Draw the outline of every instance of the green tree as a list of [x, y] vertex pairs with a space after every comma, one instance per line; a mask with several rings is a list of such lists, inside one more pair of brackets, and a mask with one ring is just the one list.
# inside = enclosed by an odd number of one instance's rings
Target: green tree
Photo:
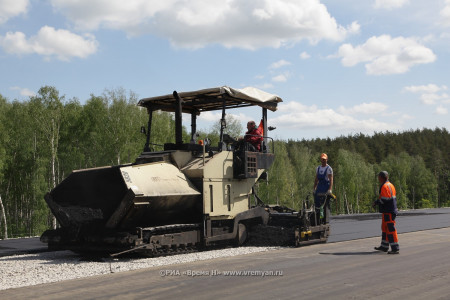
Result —
[[103, 97], [108, 105], [108, 111], [104, 128], [107, 138], [107, 147], [109, 147], [109, 151], [110, 163], [119, 165], [124, 161], [129, 162], [137, 156], [141, 150], [142, 144], [138, 143], [140, 135], [139, 127], [145, 122], [145, 115], [141, 113], [142, 111], [136, 106], [137, 100], [136, 95], [131, 91], [127, 97], [125, 89], [117, 89], [113, 90], [106, 90]]
[[[224, 133], [236, 138], [243, 135], [243, 128], [240, 121], [232, 115], [230, 114], [226, 114], [225, 118], [226, 122], [226, 126], [224, 130]], [[212, 130], [212, 132], [218, 136], [219, 136], [220, 132], [221, 124], [219, 118], [214, 124]]]
[[[243, 136], [244, 134], [243, 128], [239, 120], [234, 117], [234, 116], [230, 114], [226, 114], [225, 121], [226, 119], [226, 126], [224, 130], [224, 133], [229, 135], [234, 138], [238, 139], [238, 138]], [[211, 146], [217, 146], [219, 142], [220, 138], [220, 127], [221, 129], [220, 119], [218, 119], [212, 127], [210, 131], [198, 131], [200, 139], [208, 138], [211, 142]]]
[[58, 160], [58, 180], [60, 181], [63, 179], [74, 170], [86, 167], [85, 162], [85, 154], [82, 148], [82, 125], [83, 121], [81, 117], [83, 111], [83, 107], [77, 99], [72, 99], [64, 104], [60, 133], [60, 138]]
[[387, 171], [389, 174], [389, 180], [393, 183], [396, 188], [397, 196], [397, 204], [400, 209], [405, 209], [412, 208], [412, 201], [409, 200], [407, 196], [410, 192], [408, 184], [408, 180], [411, 174], [412, 159], [406, 152], [402, 152], [397, 155], [390, 154], [381, 164], [381, 169]]
[[[63, 113], [63, 108], [64, 96], [60, 97], [59, 92], [55, 87], [45, 86], [40, 88], [36, 96], [30, 97], [30, 102], [31, 114], [36, 122], [36, 127], [40, 132], [47, 143], [50, 151], [50, 184], [53, 189], [57, 184], [57, 171], [56, 167], [58, 155], [60, 136], [60, 131]], [[56, 229], [56, 219], [52, 216], [52, 220], [53, 228]]]
[[334, 172], [335, 189], [339, 201], [340, 213], [352, 213], [369, 212], [374, 195], [374, 188], [373, 184], [374, 180], [374, 175], [373, 166], [366, 163], [364, 159], [360, 154], [341, 149], [340, 149], [336, 158]]
[[[5, 119], [8, 112], [8, 107], [7, 100], [0, 93], [0, 186], [2, 185], [4, 178], [4, 170], [6, 162], [6, 143], [8, 139], [7, 135], [8, 135], [7, 127], [5, 125]], [[0, 230], [0, 237], [3, 231], [4, 238], [8, 238], [8, 233], [6, 215], [5, 207], [2, 200], [2, 193], [0, 193], [0, 229], [2, 225], [4, 231]]]
[[35, 111], [29, 102], [25, 103], [20, 103], [16, 101], [10, 106], [5, 120], [7, 128], [9, 128], [9, 137], [7, 141], [7, 163], [5, 167], [5, 179], [2, 183], [2, 189], [4, 192], [6, 216], [9, 222], [8, 227], [12, 236], [34, 235], [39, 234], [46, 228], [48, 228], [48, 210], [43, 199], [44, 192], [48, 190], [50, 181], [49, 162], [49, 155], [48, 142], [41, 138], [41, 134], [34, 118], [30, 117]]
[[275, 145], [271, 145], [271, 148], [274, 147], [276, 156], [273, 164], [268, 171], [268, 180], [259, 184], [259, 196], [268, 203], [288, 206], [297, 208], [301, 205], [301, 201], [298, 195], [298, 185], [295, 179], [294, 170], [289, 158], [285, 142], [280, 141], [276, 141]]
[[305, 200], [308, 195], [312, 200], [312, 194], [314, 182], [315, 170], [318, 164], [317, 160], [318, 154], [312, 153], [311, 149], [299, 144], [292, 141], [287, 142], [287, 149], [289, 158], [293, 168], [295, 180], [297, 184], [297, 190], [298, 194], [296, 195], [297, 199], [301, 200]]
[[437, 179], [430, 170], [426, 168], [423, 158], [419, 156], [415, 156], [411, 162], [411, 173], [408, 179], [408, 184], [410, 188], [408, 198], [411, 199], [413, 209], [418, 208], [428, 208], [437, 207]]
[[398, 205], [403, 209], [427, 207], [435, 207], [437, 204], [437, 193], [436, 189], [437, 183], [437, 179], [430, 170], [426, 168], [425, 162], [421, 156], [412, 157], [405, 152], [402, 152], [397, 155], [390, 155], [382, 162], [381, 167], [388, 171], [390, 175], [390, 180], [396, 188], [397, 192]]
[[109, 145], [105, 131], [106, 122], [108, 113], [108, 103], [104, 98], [93, 95], [92, 94], [86, 102], [80, 114], [80, 123], [77, 127], [78, 137], [80, 141], [80, 147], [85, 160], [84, 164], [84, 168], [109, 165], [108, 160], [107, 153], [105, 153], [107, 145]]

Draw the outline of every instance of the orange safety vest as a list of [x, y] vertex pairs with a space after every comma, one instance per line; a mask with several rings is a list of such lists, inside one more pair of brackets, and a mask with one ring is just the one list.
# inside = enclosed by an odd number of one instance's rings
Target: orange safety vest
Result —
[[387, 180], [380, 188], [380, 193], [379, 198], [380, 202], [379, 209], [381, 213], [393, 213], [397, 214], [398, 211], [397, 206], [396, 191], [394, 185]]

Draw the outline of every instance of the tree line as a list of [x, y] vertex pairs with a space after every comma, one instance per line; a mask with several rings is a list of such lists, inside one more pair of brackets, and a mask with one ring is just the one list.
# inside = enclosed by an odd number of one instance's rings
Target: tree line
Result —
[[[43, 196], [70, 174], [72, 170], [133, 162], [143, 149], [146, 137], [140, 133], [140, 127], [147, 124], [148, 116], [146, 110], [135, 105], [138, 100], [135, 94], [122, 89], [108, 90], [99, 96], [93, 95], [82, 106], [78, 99], [65, 99], [55, 87], [45, 86], [38, 90], [37, 96], [30, 97], [27, 101], [9, 101], [0, 95], [0, 238], [40, 235], [44, 230], [55, 226], [55, 221], [44, 200]], [[156, 144], [161, 144], [168, 139], [174, 141], [174, 121], [172, 115], [162, 112], [154, 114], [153, 125], [157, 128], [151, 141]]]
[[[123, 89], [106, 90], [102, 95], [91, 95], [82, 105], [77, 98], [67, 99], [54, 87], [44, 85], [37, 94], [24, 101], [9, 101], [0, 94], [0, 238], [40, 235], [43, 231], [56, 225], [55, 221], [44, 200], [44, 195], [69, 175], [72, 170], [133, 162], [142, 151], [145, 143], [145, 136], [140, 131], [140, 127], [147, 124], [148, 116], [146, 110], [136, 105], [138, 100], [136, 95]], [[396, 133], [376, 133], [372, 136], [359, 135], [329, 139], [275, 141], [271, 146], [275, 149], [276, 157], [274, 164], [269, 171], [267, 180], [259, 182], [257, 188], [259, 196], [267, 203], [277, 203], [298, 209], [311, 191], [320, 153], [325, 152], [329, 155], [329, 164], [333, 167], [335, 179], [334, 192], [339, 198], [333, 205], [333, 214], [372, 212], [371, 205], [377, 190], [376, 174], [381, 170], [387, 170], [398, 192], [400, 209], [445, 206], [450, 204], [449, 192], [450, 178], [448, 168], [450, 160], [449, 156], [450, 136], [445, 129], [436, 128]], [[175, 141], [173, 114], [158, 112], [153, 115], [152, 149], [161, 150], [158, 145]], [[239, 122], [227, 115], [227, 132], [234, 136], [242, 134], [242, 127]], [[208, 132], [199, 132], [201, 138], [209, 137], [213, 144], [217, 144], [220, 126], [216, 123]], [[186, 143], [191, 138], [185, 129], [183, 133]]]
[[334, 170], [334, 182], [333, 193], [337, 196], [337, 200], [332, 205], [332, 212], [338, 214], [365, 213], [374, 211], [371, 205], [376, 198], [379, 188], [376, 174], [385, 169], [390, 175], [390, 180], [396, 188], [399, 209], [411, 209], [441, 207], [450, 205], [450, 155], [448, 150], [450, 146], [450, 134], [446, 129], [437, 128], [433, 130], [427, 129], [406, 131], [401, 133], [383, 132], [376, 133], [372, 136], [361, 134], [346, 137], [342, 136], [334, 139], [327, 139], [275, 141], [276, 160], [269, 172], [268, 180], [259, 184], [259, 192], [272, 202], [298, 208], [309, 195], [312, 201], [313, 183], [316, 169], [320, 162], [319, 157], [321, 153], [326, 152], [329, 158], [328, 163]]

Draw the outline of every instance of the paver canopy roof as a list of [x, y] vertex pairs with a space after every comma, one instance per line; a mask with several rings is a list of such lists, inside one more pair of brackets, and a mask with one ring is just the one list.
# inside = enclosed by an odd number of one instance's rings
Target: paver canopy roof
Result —
[[[198, 114], [203, 111], [221, 110], [224, 104], [226, 109], [250, 106], [259, 106], [275, 112], [278, 102], [283, 102], [279, 96], [265, 92], [253, 87], [248, 87], [241, 89], [236, 89], [226, 86], [219, 87], [187, 92], [183, 92], [177, 93], [183, 101], [182, 108], [184, 113], [194, 113]], [[175, 98], [173, 94], [168, 95], [146, 98], [141, 99], [138, 103], [139, 106], [147, 107], [154, 110], [160, 110], [173, 112], [175, 109]]]

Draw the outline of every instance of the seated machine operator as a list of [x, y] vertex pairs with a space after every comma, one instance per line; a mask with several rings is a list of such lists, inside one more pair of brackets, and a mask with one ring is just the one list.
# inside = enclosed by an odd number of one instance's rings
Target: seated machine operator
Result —
[[256, 151], [260, 152], [261, 148], [261, 143], [263, 140], [262, 134], [256, 126], [255, 121], [249, 121], [247, 124], [247, 131], [244, 137], [239, 138], [239, 140], [236, 145], [234, 159], [234, 165], [235, 163], [234, 171], [238, 178], [245, 178], [245, 163], [244, 165], [245, 156], [244, 151]]
[[[256, 126], [255, 121], [252, 120], [247, 123], [247, 131], [244, 137], [244, 141], [248, 143], [254, 147], [254, 151], [256, 151], [260, 152], [261, 148], [261, 143], [263, 140], [262, 134]], [[253, 149], [248, 149], [251, 150]]]

